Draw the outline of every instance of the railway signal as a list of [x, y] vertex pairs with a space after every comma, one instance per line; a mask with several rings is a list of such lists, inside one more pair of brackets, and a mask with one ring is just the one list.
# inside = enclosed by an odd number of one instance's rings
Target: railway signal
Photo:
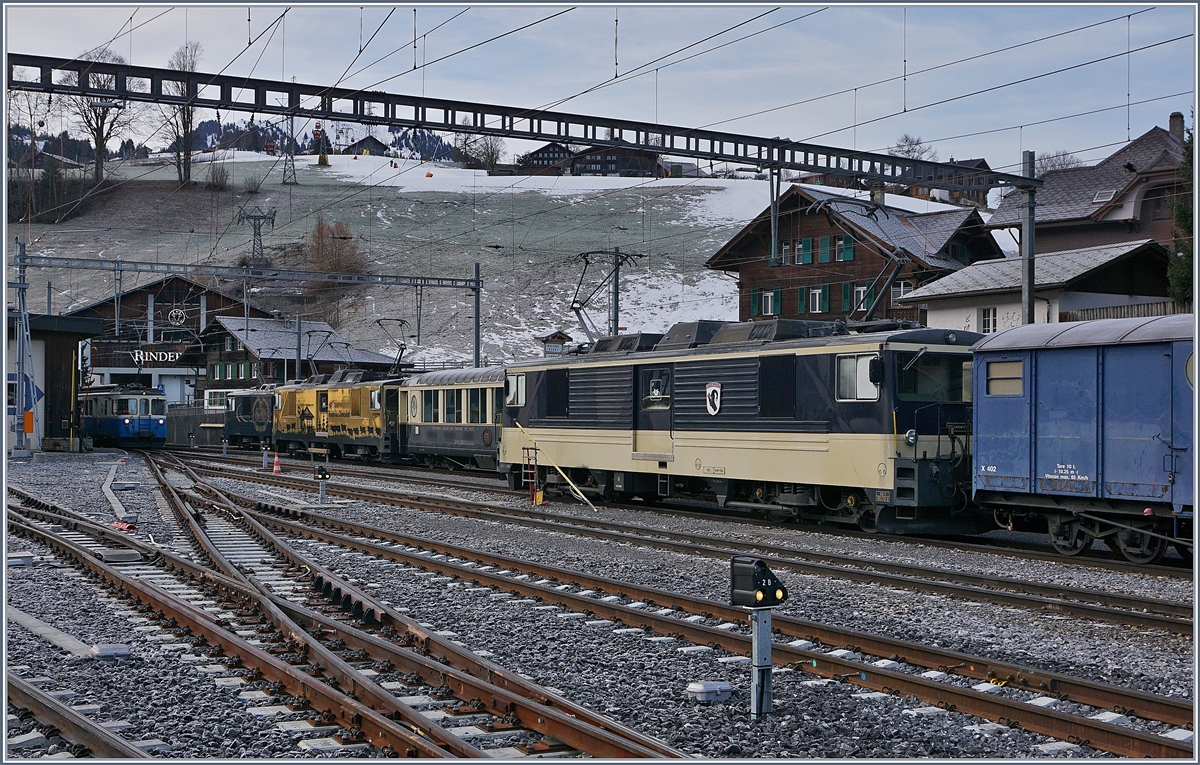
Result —
[[329, 470], [323, 465], [316, 465], [314, 468], [314, 477], [319, 483], [319, 504], [326, 505], [326, 483], [330, 476]]
[[752, 649], [751, 720], [759, 720], [772, 712], [771, 610], [788, 599], [787, 589], [773, 573], [763, 560], [748, 556], [733, 556], [731, 563], [731, 605], [750, 608]]

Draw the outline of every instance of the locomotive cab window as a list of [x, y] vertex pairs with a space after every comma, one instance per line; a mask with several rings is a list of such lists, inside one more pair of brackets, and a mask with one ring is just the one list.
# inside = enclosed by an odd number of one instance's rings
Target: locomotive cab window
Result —
[[837, 356], [836, 383], [836, 396], [838, 401], [876, 401], [879, 397], [879, 384], [871, 380], [871, 371], [872, 361], [880, 358], [876, 353]]
[[319, 391], [317, 394], [317, 407], [319, 412], [329, 412], [329, 395], [328, 391]]
[[900, 401], [918, 402], [963, 401], [963, 355], [928, 353], [923, 349], [915, 352], [896, 353], [897, 385], [897, 395]]
[[643, 370], [641, 374], [642, 388], [641, 407], [642, 411], [662, 411], [671, 409], [672, 391], [670, 369], [655, 369], [651, 370]]
[[150, 399], [146, 398], [140, 398], [139, 401], [139, 415], [150, 415]]
[[505, 382], [505, 405], [511, 407], [521, 407], [525, 405], [526, 397], [525, 374], [517, 374], [515, 375], [507, 375]]
[[561, 369], [557, 370], [548, 370], [545, 374], [546, 418], [567, 418], [569, 414], [569, 370]]
[[379, 389], [372, 389], [370, 392], [370, 398], [369, 405], [371, 410], [377, 410], [381, 409], [381, 396], [380, 398], [381, 390]]
[[986, 393], [990, 396], [1023, 396], [1023, 360], [1001, 361], [986, 362]]

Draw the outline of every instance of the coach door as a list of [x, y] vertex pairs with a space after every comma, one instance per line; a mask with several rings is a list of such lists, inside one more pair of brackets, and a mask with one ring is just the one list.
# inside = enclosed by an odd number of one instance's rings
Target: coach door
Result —
[[673, 368], [669, 366], [656, 367], [644, 367], [637, 369], [635, 404], [635, 427], [633, 437], [633, 459], [668, 463], [674, 460], [672, 429], [673, 389]]

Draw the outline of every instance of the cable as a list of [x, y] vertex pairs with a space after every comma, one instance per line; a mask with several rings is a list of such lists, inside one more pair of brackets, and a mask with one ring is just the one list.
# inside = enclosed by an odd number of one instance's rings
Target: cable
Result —
[[[1127, 17], [1123, 15], [1050, 35], [930, 67], [909, 73], [906, 69], [904, 75], [891, 77], [830, 93], [754, 112], [699, 126], [699, 130], [785, 109], [840, 95], [848, 94], [856, 89], [863, 89], [900, 80], [906, 81], [907, 77], [930, 72], [1026, 46], [1118, 21]], [[1130, 15], [1137, 15], [1154, 10], [1154, 8], [1148, 8]]]

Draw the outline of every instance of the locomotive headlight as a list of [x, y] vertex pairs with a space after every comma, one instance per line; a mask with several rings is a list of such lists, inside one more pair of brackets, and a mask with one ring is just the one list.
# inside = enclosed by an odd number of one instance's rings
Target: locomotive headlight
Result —
[[128, 425], [132, 421], [128, 418], [123, 419], [123, 423]]
[[904, 436], [905, 443], [911, 446], [915, 446], [917, 442], [917, 437], [918, 435], [916, 429], [909, 429]]
[[948, 331], [945, 336], [947, 343], [951, 344], [955, 344], [957, 341], [957, 337], [956, 333], [952, 331]]
[[159, 425], [161, 425], [165, 424], [165, 419], [159, 419], [158, 422]]

